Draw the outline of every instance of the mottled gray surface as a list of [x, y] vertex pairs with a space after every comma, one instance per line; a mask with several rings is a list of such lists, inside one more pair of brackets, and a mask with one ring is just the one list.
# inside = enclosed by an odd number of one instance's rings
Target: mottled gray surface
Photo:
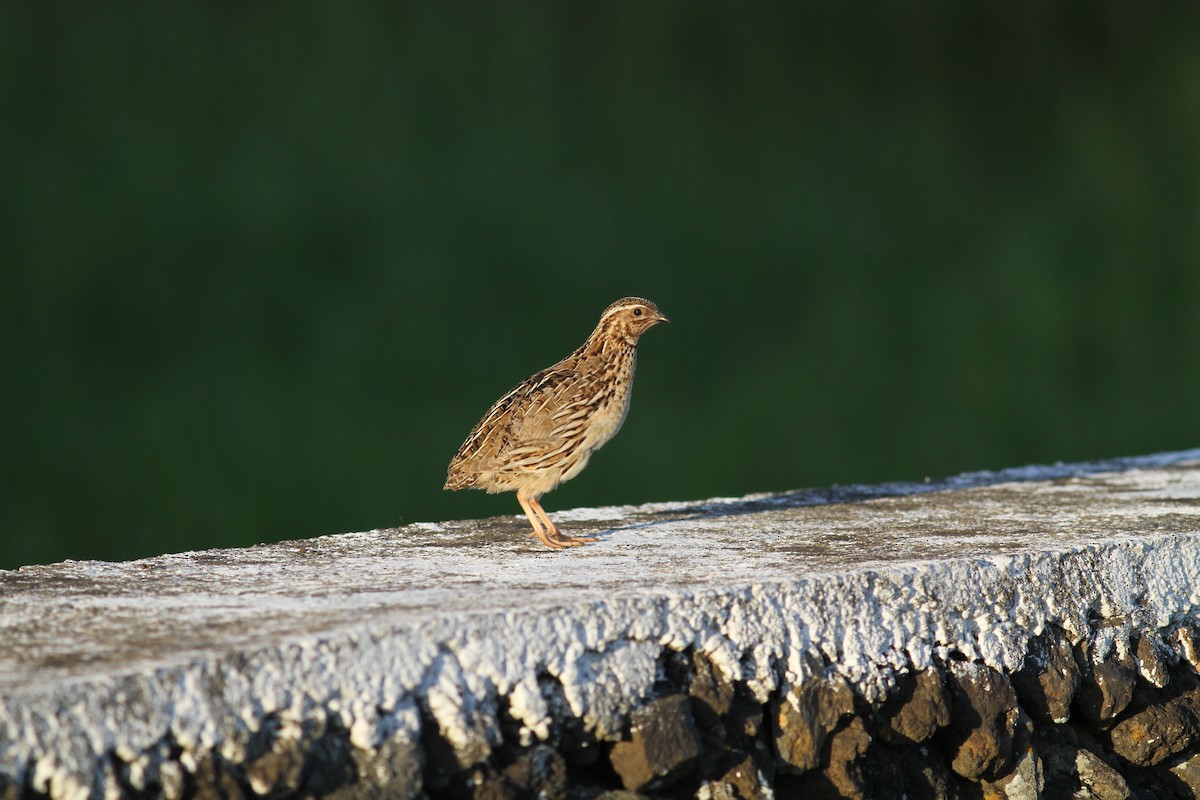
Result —
[[465, 753], [493, 739], [495, 697], [504, 694], [536, 739], [547, 713], [526, 676], [546, 671], [561, 680], [574, 710], [603, 736], [645, 692], [661, 647], [703, 649], [733, 679], [747, 680], [760, 693], [803, 672], [803, 652], [819, 652], [855, 684], [870, 683], [880, 666], [921, 665], [949, 647], [1011, 670], [1027, 636], [1049, 622], [1080, 632], [1089, 615], [1133, 615], [1140, 626], [1162, 627], [1200, 602], [1200, 454], [1200, 450], [1134, 459], [973, 474], [934, 483], [845, 487], [727, 500], [553, 513], [566, 533], [600, 536], [595, 545], [552, 553], [529, 538], [523, 517], [413, 525], [242, 549], [171, 555], [125, 563], [69, 562], [0, 573], [0, 774], [19, 776], [35, 766], [36, 784], [63, 795], [106, 784], [104, 768], [92, 763], [109, 750], [142, 760], [167, 731], [187, 749], [230, 748], [266, 714], [338, 716], [363, 747], [377, 746], [383, 731], [416, 727], [416, 703], [428, 708], [446, 739]]

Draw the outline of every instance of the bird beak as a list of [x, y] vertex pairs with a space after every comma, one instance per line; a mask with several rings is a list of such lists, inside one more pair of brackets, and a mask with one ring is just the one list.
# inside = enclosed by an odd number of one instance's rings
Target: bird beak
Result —
[[655, 322], [663, 322], [668, 323], [671, 321], [667, 317], [660, 312], [657, 312], [655, 319]]

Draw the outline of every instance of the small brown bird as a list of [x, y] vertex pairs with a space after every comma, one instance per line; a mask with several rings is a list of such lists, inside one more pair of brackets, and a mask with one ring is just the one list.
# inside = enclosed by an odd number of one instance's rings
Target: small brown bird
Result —
[[445, 489], [477, 488], [492, 493], [516, 490], [517, 499], [534, 528], [532, 534], [548, 547], [556, 549], [597, 541], [587, 537], [567, 537], [560, 533], [539, 502], [541, 496], [582, 472], [592, 454], [617, 434], [628, 412], [639, 337], [654, 324], [669, 321], [650, 300], [628, 296], [607, 307], [586, 343], [558, 363], [531, 376], [497, 401], [474, 428], [450, 462]]

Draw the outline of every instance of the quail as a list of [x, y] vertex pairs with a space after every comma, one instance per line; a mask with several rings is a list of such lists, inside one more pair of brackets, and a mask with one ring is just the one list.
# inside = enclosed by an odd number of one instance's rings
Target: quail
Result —
[[668, 320], [651, 301], [637, 297], [626, 297], [611, 304], [602, 312], [598, 324], [581, 347], [557, 363], [533, 375], [502, 396], [478, 422], [450, 462], [445, 490], [482, 489], [490, 493], [513, 491], [532, 526], [532, 534], [549, 548], [558, 549], [596, 541], [588, 537], [569, 537], [561, 534], [540, 503], [541, 496], [582, 472], [593, 453], [617, 434], [628, 412], [639, 338], [649, 327]]

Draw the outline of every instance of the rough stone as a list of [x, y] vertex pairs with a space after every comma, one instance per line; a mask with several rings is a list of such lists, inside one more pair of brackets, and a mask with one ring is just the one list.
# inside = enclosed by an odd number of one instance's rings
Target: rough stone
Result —
[[1144, 635], [1139, 638], [1136, 646], [1135, 657], [1138, 672], [1145, 681], [1156, 688], [1163, 688], [1171, 681], [1166, 659], [1168, 652], [1166, 646], [1161, 643], [1156, 636]]
[[690, 679], [687, 684], [687, 690], [692, 702], [693, 715], [707, 747], [718, 747], [729, 736], [739, 736], [738, 724], [728, 725], [727, 721], [734, 704], [735, 686], [724, 679], [709, 657], [702, 652], [693, 651], [690, 660]]
[[1145, 767], [1156, 765], [1173, 756], [1183, 753], [1200, 743], [1200, 690], [1193, 690], [1161, 705], [1148, 707], [1131, 715], [1114, 726], [1111, 731], [1112, 748], [1115, 753], [1130, 762]]
[[446, 788], [457, 775], [470, 766], [461, 762], [454, 747], [437, 732], [436, 724], [429, 720], [422, 727], [420, 734], [420, 748], [424, 755], [423, 783], [429, 790], [439, 791]]
[[794, 688], [780, 703], [774, 718], [773, 740], [784, 770], [796, 773], [814, 769], [820, 764], [822, 749], [828, 736], [843, 718], [854, 712], [854, 694], [845, 680], [838, 677], [829, 679], [817, 677], [804, 682], [798, 689]]
[[690, 767], [701, 752], [701, 738], [694, 722], [688, 697], [681, 693], [656, 700], [634, 712], [631, 722], [630, 739], [614, 745], [610, 757], [611, 763], [626, 789], [636, 790], [646, 787], [654, 788], [669, 785]]
[[450, 793], [452, 796], [469, 798], [469, 800], [520, 800], [522, 794], [501, 775], [480, 766], [477, 766], [456, 777], [465, 779], [462, 784], [453, 786]]
[[732, 788], [741, 800], [764, 800], [772, 796], [769, 781], [750, 754], [744, 754], [718, 778], [718, 782], [726, 785]]
[[792, 785], [784, 781], [778, 795], [786, 797], [802, 797], [817, 800], [828, 798], [841, 798], [845, 800], [864, 800], [867, 796], [863, 762], [871, 741], [861, 718], [856, 716], [829, 736], [825, 750], [825, 767], [802, 774]]
[[1129, 785], [1121, 774], [1096, 754], [1086, 749], [1079, 749], [1076, 754], [1075, 765], [1076, 773], [1082, 789], [1090, 793], [1085, 797], [1092, 797], [1098, 800], [1127, 800], [1132, 794]]
[[1124, 800], [1132, 796], [1131, 788], [1119, 771], [1099, 753], [1100, 745], [1091, 739], [1083, 730], [1066, 726], [1062, 728], [1039, 731], [1036, 737], [1037, 747], [1043, 758], [1046, 784], [1045, 798], [1074, 797], [1084, 800], [1111, 800], [1118, 797]]
[[1007, 774], [993, 781], [983, 780], [981, 786], [985, 798], [989, 800], [1038, 800], [1043, 797], [1045, 785], [1043, 762], [1033, 743], [1034, 726], [1032, 720], [1022, 712], [1018, 718], [1014, 740], [1014, 764]]
[[1194, 797], [1200, 797], [1200, 755], [1195, 755], [1170, 768], [1172, 775], [1184, 784]]
[[349, 741], [348, 733], [339, 729], [328, 730], [307, 748], [301, 794], [306, 796], [323, 797], [342, 791], [361, 796], [365, 793], [375, 795], [375, 787], [368, 787], [358, 782], [357, 755]]
[[565, 800], [568, 783], [566, 763], [560, 753], [545, 745], [538, 745], [520, 755], [514, 762], [503, 770], [504, 777], [524, 796], [532, 795], [542, 800]]
[[717, 781], [711, 781], [702, 783], [695, 796], [696, 800], [741, 800], [737, 790], [733, 785], [725, 782]]
[[[538, 694], [545, 703], [544, 709], [545, 717], [540, 722], [550, 721], [545, 730], [547, 735], [552, 735], [556, 748], [572, 766], [591, 767], [606, 757], [608, 749], [600, 745], [594, 730], [589, 730], [583, 719], [577, 716], [561, 682], [556, 680], [538, 681]], [[520, 744], [525, 745], [530, 743], [519, 729], [516, 733]]]
[[854, 800], [866, 800], [866, 789], [862, 767], [862, 762], [872, 741], [861, 718], [853, 717], [847, 726], [834, 732], [829, 739], [829, 748], [828, 765], [824, 770], [830, 782], [842, 797]]
[[880, 715], [883, 721], [880, 734], [883, 740], [895, 743], [920, 743], [933, 736], [936, 730], [950, 723], [950, 699], [939, 671], [935, 669], [927, 669], [899, 681], [897, 689], [880, 708]]
[[1179, 650], [1179, 657], [1191, 666], [1194, 671], [1200, 673], [1200, 630], [1195, 622], [1188, 622], [1180, 626], [1175, 632], [1174, 640]]
[[1042, 759], [1045, 785], [1045, 797], [1050, 798], [1070, 798], [1079, 784], [1075, 766], [1075, 759], [1078, 748], [1073, 729], [1068, 725], [1054, 730], [1053, 734], [1047, 729], [1040, 729], [1035, 737], [1037, 750]]
[[701, 652], [697, 651], [692, 653], [692, 661], [693, 675], [688, 687], [689, 695], [714, 714], [714, 721], [730, 712], [735, 694], [735, 687], [723, 678], [709, 657]]
[[947, 667], [947, 681], [952, 697], [951, 724], [943, 730], [944, 740], [950, 749], [952, 770], [969, 780], [994, 779], [1006, 773], [1011, 763], [1014, 733], [1018, 714], [1016, 697], [1010, 681], [1003, 673], [985, 665], [951, 660]]
[[115, 758], [112, 767], [121, 783], [139, 794], [152, 794], [165, 800], [177, 800], [182, 797], [184, 789], [183, 771], [179, 762], [170, 756], [170, 747], [166, 741], [161, 741], [135, 757], [129, 754]]
[[1045, 784], [1041, 759], [1036, 751], [1029, 749], [1017, 755], [1014, 766], [1007, 775], [995, 781], [980, 781], [984, 796], [990, 800], [1038, 800], [1043, 797]]
[[1071, 704], [1080, 682], [1080, 671], [1071, 646], [1065, 635], [1057, 628], [1051, 627], [1040, 636], [1031, 641], [1029, 650], [1021, 669], [1012, 674], [1011, 680], [1023, 708], [1035, 719], [1043, 722], [1064, 723], [1069, 719]]
[[[296, 793], [301, 786], [307, 745], [312, 733], [302, 729], [299, 724], [292, 722], [285, 724], [276, 719], [271, 719], [269, 725], [263, 727], [251, 742], [251, 752], [243, 768], [247, 781], [257, 795]], [[257, 749], [258, 755], [252, 755]]]
[[404, 736], [393, 736], [375, 748], [366, 750], [353, 747], [351, 755], [355, 770], [355, 780], [325, 796], [339, 800], [355, 800], [373, 798], [384, 800], [412, 800], [420, 796], [423, 785], [422, 771], [423, 763], [421, 750]]
[[196, 800], [244, 800], [249, 794], [224, 760], [214, 753], [209, 753], [197, 761], [193, 774], [193, 779], [195, 788], [192, 797]]
[[184, 771], [178, 761], [166, 760], [160, 763], [159, 774], [159, 782], [160, 790], [164, 800], [177, 800], [184, 796], [185, 786]]
[[1080, 687], [1075, 697], [1074, 706], [1085, 720], [1094, 726], [1105, 727], [1127, 707], [1133, 698], [1136, 681], [1136, 676], [1132, 658], [1123, 658], [1113, 654], [1098, 663], [1091, 657], [1090, 648], [1085, 648], [1080, 657]]
[[734, 739], [744, 737], [752, 739], [758, 737], [763, 728], [764, 720], [763, 706], [755, 703], [735, 700], [725, 719], [725, 728], [728, 736]]
[[870, 748], [864, 761], [863, 773], [868, 797], [874, 800], [915, 800], [922, 797], [931, 800], [958, 800], [960, 794], [957, 781], [938, 748], [931, 743], [919, 745], [908, 745], [897, 747], [875, 745]]

